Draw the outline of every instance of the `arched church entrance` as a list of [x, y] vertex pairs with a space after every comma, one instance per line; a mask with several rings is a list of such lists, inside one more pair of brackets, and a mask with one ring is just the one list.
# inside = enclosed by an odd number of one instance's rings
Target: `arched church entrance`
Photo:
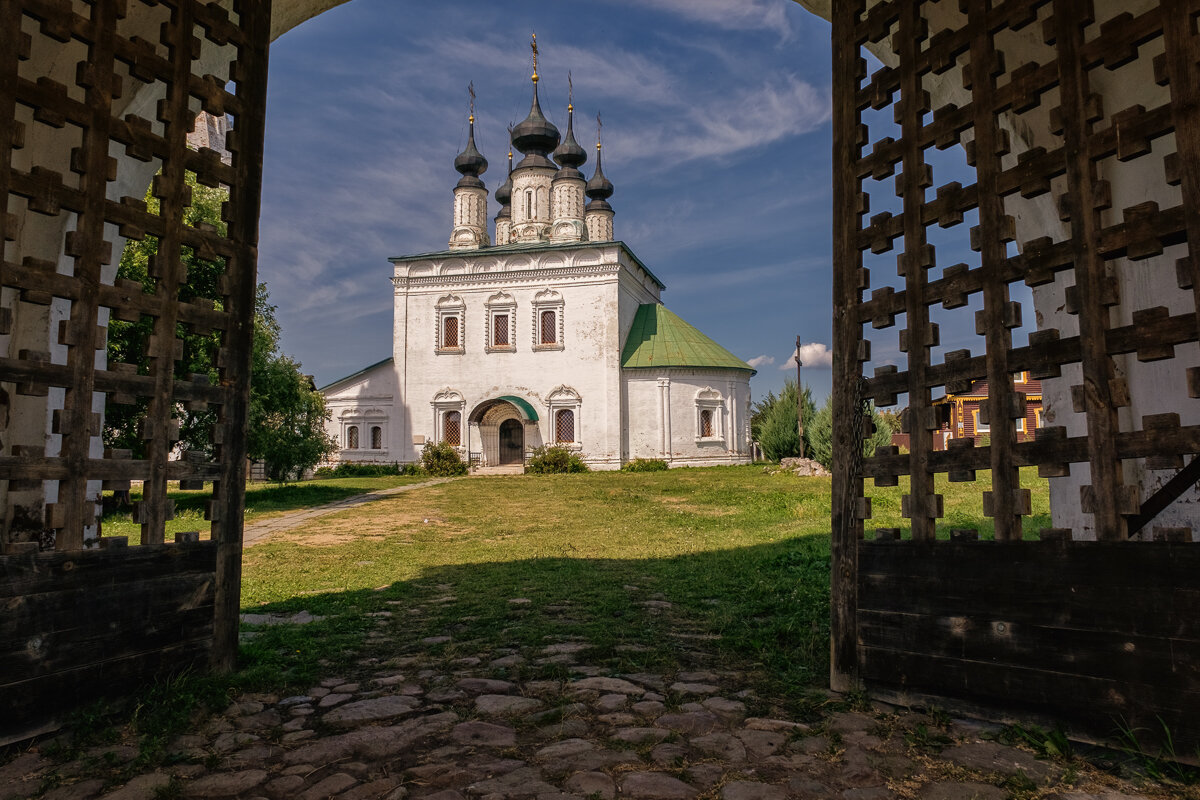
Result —
[[469, 423], [478, 429], [478, 439], [481, 450], [478, 460], [481, 465], [486, 466], [523, 464], [527, 445], [535, 446], [538, 417], [537, 412], [529, 402], [517, 396], [503, 396], [480, 403], [470, 414]]

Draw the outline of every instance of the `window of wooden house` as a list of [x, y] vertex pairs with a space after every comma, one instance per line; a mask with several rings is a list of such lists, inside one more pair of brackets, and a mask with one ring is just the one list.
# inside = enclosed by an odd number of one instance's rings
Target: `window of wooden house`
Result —
[[359, 429], [357, 425], [352, 425], [347, 428], [346, 433], [346, 449], [359, 449], [360, 444], [359, 433]]
[[990, 432], [990, 425], [980, 422], [980, 409], [975, 409], [971, 412], [972, 416], [974, 431], [977, 434], [984, 434]]
[[447, 411], [443, 417], [443, 442], [452, 446], [457, 447], [461, 445], [461, 414], [457, 411]]
[[556, 443], [573, 443], [575, 440], [575, 418], [574, 411], [569, 409], [556, 411], [555, 420], [555, 439]]

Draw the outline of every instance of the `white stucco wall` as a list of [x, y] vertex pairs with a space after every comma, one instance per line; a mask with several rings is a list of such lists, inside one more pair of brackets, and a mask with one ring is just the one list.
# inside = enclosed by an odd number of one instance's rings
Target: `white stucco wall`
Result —
[[[733, 370], [670, 369], [625, 369], [623, 379], [628, 418], [626, 451], [629, 458], [663, 459], [673, 466], [694, 466], [747, 463], [751, 462], [748, 431], [750, 398], [749, 373]], [[702, 437], [699, 423], [701, 409], [712, 412], [713, 429], [711, 437]]]
[[[331, 417], [326, 424], [326, 431], [339, 444], [339, 449], [330, 460], [387, 463], [399, 460], [395, 430], [398, 411], [403, 412], [396, 404], [395, 372], [391, 362], [386, 362], [328, 387], [324, 392]], [[359, 448], [348, 448], [348, 429], [352, 424], [359, 429]], [[372, 448], [371, 429], [374, 425], [382, 428], [382, 448]]]

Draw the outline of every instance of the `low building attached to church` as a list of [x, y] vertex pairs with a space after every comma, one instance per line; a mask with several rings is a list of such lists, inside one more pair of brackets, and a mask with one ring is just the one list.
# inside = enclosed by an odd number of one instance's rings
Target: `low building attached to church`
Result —
[[573, 107], [569, 105], [566, 140], [540, 110], [536, 71], [530, 115], [512, 130], [512, 145], [525, 156], [514, 169], [510, 152], [508, 180], [498, 190], [495, 244], [487, 234], [487, 191], [479, 177], [488, 166], [474, 145], [473, 114], [467, 148], [454, 161], [462, 177], [455, 189], [453, 226], [447, 251], [393, 258], [394, 315], [393, 356], [322, 388], [332, 415], [328, 431], [340, 445], [335, 460], [408, 463], [418, 459], [425, 442], [449, 442], [473, 465], [521, 464], [540, 445], [560, 445], [575, 451], [593, 468], [614, 469], [632, 458], [663, 458], [673, 465], [737, 464], [749, 462], [750, 379], [754, 369], [661, 305], [662, 283], [623, 242], [613, 240], [612, 185], [601, 171], [599, 143], [594, 177], [586, 181], [579, 170], [588, 157], [573, 135]]

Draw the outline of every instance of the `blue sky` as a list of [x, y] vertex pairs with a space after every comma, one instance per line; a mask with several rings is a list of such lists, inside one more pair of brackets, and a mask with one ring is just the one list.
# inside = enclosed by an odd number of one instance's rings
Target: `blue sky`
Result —
[[476, 86], [477, 144], [491, 165], [483, 178], [491, 193], [504, 180], [507, 123], [521, 121], [529, 110], [529, 34], [539, 34], [542, 109], [565, 131], [568, 69], [574, 77], [577, 137], [586, 147], [594, 143], [596, 112], [604, 115], [604, 171], [614, 184], [615, 231], [667, 285], [666, 305], [760, 370], [752, 385], [756, 399], [782, 386], [797, 334], [810, 344], [804, 378], [819, 399], [830, 392], [827, 346], [831, 343], [831, 122], [829, 25], [788, 0], [627, 0], [418, 3], [407, 0], [354, 0], [288, 32], [272, 48], [259, 270], [279, 311], [285, 349], [323, 384], [391, 355], [390, 256], [444, 249], [449, 233], [455, 156], [465, 144], [468, 82]]

